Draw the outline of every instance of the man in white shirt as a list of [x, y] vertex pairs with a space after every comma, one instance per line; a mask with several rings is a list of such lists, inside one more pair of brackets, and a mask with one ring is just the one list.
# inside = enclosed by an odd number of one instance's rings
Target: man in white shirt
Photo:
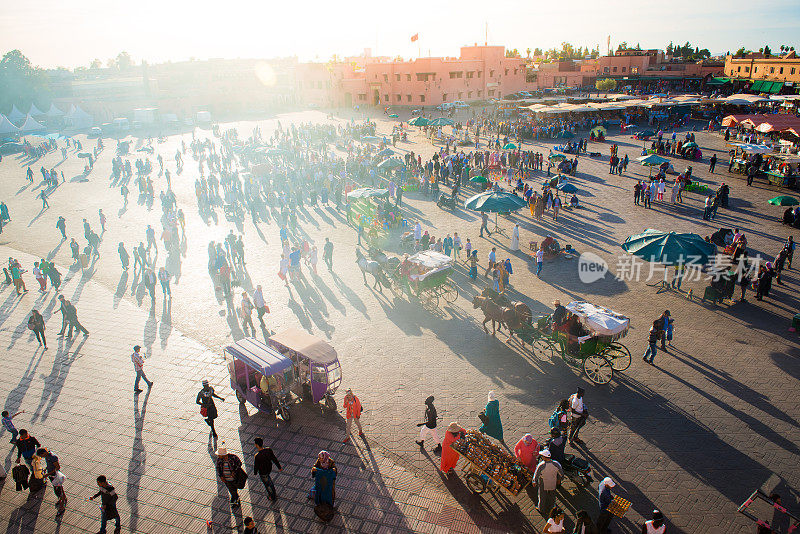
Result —
[[488, 265], [484, 275], [484, 277], [488, 277], [489, 273], [496, 263], [496, 247], [493, 247], [488, 255]]
[[263, 298], [262, 286], [258, 285], [256, 290], [253, 295], [253, 302], [255, 306], [258, 313], [258, 317], [262, 328], [264, 328], [265, 324], [263, 319], [264, 313], [269, 313], [264, 297]]
[[584, 389], [579, 387], [578, 386], [576, 393], [569, 397], [571, 420], [569, 439], [570, 444], [578, 443], [582, 445], [583, 441], [578, 436], [579, 430], [585, 425], [588, 414], [583, 401]]
[[148, 388], [152, 388], [153, 382], [148, 379], [145, 374], [143, 368], [144, 361], [142, 356], [139, 352], [141, 348], [138, 344], [133, 349], [134, 351], [131, 356], [132, 363], [136, 372], [136, 377], [134, 387], [135, 394], [143, 391], [139, 387], [140, 379], [144, 379], [148, 386]]
[[417, 245], [417, 247], [420, 241], [421, 241], [422, 235], [422, 228], [420, 223], [419, 221], [415, 224], [414, 231], [414, 238]]
[[535, 258], [537, 263], [536, 274], [537, 277], [540, 277], [540, 273], [542, 269], [544, 256], [544, 251], [541, 247], [536, 251], [535, 256]]

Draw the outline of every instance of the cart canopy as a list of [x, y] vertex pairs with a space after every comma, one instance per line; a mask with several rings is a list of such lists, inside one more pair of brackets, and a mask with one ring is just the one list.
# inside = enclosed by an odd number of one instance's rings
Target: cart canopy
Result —
[[582, 301], [576, 301], [568, 304], [565, 308], [572, 313], [582, 318], [588, 328], [597, 333], [602, 335], [615, 336], [627, 331], [629, 327], [630, 319], [607, 308]]
[[292, 350], [314, 362], [326, 365], [338, 361], [338, 356], [334, 348], [326, 342], [301, 330], [295, 328], [291, 328], [275, 334], [269, 338], [269, 341], [279, 344]]
[[432, 250], [426, 250], [417, 253], [407, 259], [413, 263], [423, 266], [430, 269], [436, 269], [451, 265], [453, 261], [451, 257]]
[[293, 365], [291, 360], [278, 352], [273, 348], [254, 338], [245, 338], [231, 345], [225, 347], [225, 351], [229, 352], [233, 357], [244, 362], [248, 366], [256, 370], [265, 376], [270, 376], [284, 371]]

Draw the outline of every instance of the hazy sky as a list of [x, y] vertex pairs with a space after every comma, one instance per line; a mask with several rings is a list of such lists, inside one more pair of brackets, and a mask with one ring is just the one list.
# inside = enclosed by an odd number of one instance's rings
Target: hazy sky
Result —
[[[800, 0], [635, 0], [552, 0], [436, 1], [408, 0], [404, 2], [233, 0], [140, 0], [131, 3], [118, 0], [39, 0], [32, 2], [0, 1], [0, 53], [18, 47], [36, 64], [44, 67], [88, 65], [94, 57], [105, 61], [125, 49], [137, 60], [157, 61], [214, 58], [255, 58], [297, 55], [303, 60], [328, 59], [332, 54], [355, 55], [370, 47], [375, 55], [416, 57], [421, 47], [422, 54], [458, 56], [459, 46], [483, 41], [487, 22], [489, 43], [520, 49], [560, 47], [562, 40], [590, 48], [599, 45], [605, 52], [607, 35], [611, 35], [612, 47], [622, 41], [648, 48], [664, 48], [669, 41], [689, 41], [718, 54], [735, 50], [740, 46], [757, 49], [767, 43], [774, 51], [782, 44], [800, 46]], [[419, 32], [419, 43], [410, 43], [410, 36]]]

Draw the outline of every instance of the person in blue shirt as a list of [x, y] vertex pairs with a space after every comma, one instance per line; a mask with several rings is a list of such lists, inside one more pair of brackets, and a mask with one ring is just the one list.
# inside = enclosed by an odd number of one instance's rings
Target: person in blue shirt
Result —
[[599, 483], [598, 494], [600, 514], [597, 521], [597, 528], [598, 532], [603, 533], [607, 532], [614, 516], [608, 509], [614, 498], [611, 488], [616, 486], [615, 482], [610, 477], [606, 477]]
[[18, 432], [13, 423], [13, 418], [25, 411], [18, 412], [10, 416], [9, 411], [5, 410], [2, 413], [2, 425], [8, 430], [12, 437], [9, 443], [16, 443], [19, 432]]

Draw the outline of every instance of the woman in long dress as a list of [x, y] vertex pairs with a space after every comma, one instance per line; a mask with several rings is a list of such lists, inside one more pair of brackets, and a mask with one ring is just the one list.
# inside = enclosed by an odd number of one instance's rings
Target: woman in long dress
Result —
[[671, 197], [671, 203], [675, 205], [678, 193], [678, 192], [680, 188], [680, 184], [678, 180], [676, 180], [672, 188]]
[[451, 444], [461, 438], [466, 432], [457, 422], [451, 422], [446, 431], [443, 439], [440, 465], [440, 469], [443, 474], [448, 474], [451, 469], [455, 468], [458, 461], [459, 455], [456, 451], [452, 449]]
[[519, 228], [518, 224], [515, 224], [512, 234], [510, 246], [510, 250], [515, 251], [519, 250]]
[[503, 431], [502, 424], [499, 413], [499, 402], [495, 397], [494, 391], [489, 391], [488, 396], [488, 401], [485, 407], [486, 420], [482, 425], [479, 430], [483, 433], [495, 438], [501, 442], [503, 442]]

